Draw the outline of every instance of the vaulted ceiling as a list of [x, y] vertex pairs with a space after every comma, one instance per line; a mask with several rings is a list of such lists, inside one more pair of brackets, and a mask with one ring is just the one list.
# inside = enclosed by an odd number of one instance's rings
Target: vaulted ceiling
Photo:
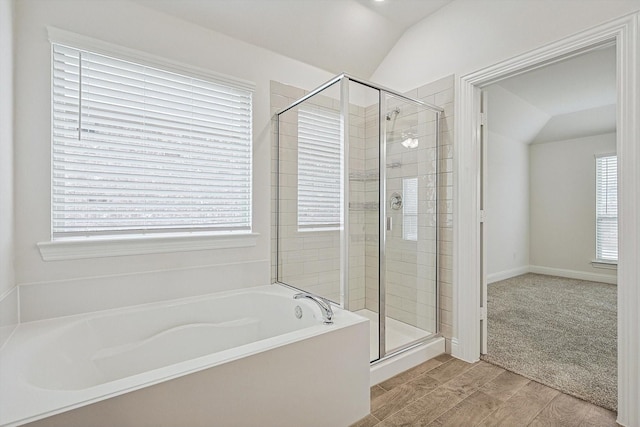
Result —
[[[346, 72], [368, 80], [408, 28], [456, 0], [160, 0], [131, 0], [150, 8], [172, 15], [195, 24], [334, 73]], [[519, 140], [529, 143], [573, 138], [615, 130], [616, 79], [615, 74], [615, 49], [611, 47], [597, 50], [496, 83], [492, 95], [494, 99], [514, 103], [508, 108], [495, 108], [489, 115], [490, 128], [501, 133], [511, 133]]]
[[616, 132], [616, 56], [615, 45], [591, 51], [587, 53], [501, 81], [489, 88], [489, 129], [526, 143], [539, 143], [564, 140], [605, 133]]
[[405, 31], [413, 25], [452, 1], [446, 0], [248, 0], [133, 0], [148, 7], [156, 9], [199, 25], [334, 73], [347, 72], [355, 76], [368, 79]]

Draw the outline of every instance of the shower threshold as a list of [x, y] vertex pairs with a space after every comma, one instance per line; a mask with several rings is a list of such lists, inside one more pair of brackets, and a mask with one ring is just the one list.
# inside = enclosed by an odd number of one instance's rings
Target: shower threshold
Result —
[[[408, 324], [386, 316], [386, 342], [388, 350], [387, 354], [395, 349], [404, 346], [410, 343], [426, 337], [433, 334], [432, 332], [423, 330]], [[378, 336], [379, 330], [378, 313], [366, 309], [355, 311], [355, 313], [364, 317], [370, 320], [370, 361], [378, 359]]]

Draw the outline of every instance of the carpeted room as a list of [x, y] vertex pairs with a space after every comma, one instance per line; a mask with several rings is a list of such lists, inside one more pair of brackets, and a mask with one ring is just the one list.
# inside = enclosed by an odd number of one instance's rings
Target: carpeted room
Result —
[[486, 239], [485, 244], [487, 283], [488, 340], [485, 360], [598, 405], [615, 410], [617, 403], [617, 314], [616, 305], [617, 213], [615, 107], [615, 52], [613, 47], [603, 47], [565, 61], [499, 82], [487, 88], [488, 107], [487, 154], [485, 181]]
[[528, 273], [523, 275], [492, 283], [488, 287], [488, 353], [483, 356], [484, 360], [592, 403], [615, 411], [617, 406], [616, 297], [616, 285]]

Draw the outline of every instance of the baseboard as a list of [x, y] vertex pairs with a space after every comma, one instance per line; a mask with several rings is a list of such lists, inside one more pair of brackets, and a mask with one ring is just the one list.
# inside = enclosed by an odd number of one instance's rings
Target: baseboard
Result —
[[460, 346], [459, 342], [457, 338], [451, 338], [450, 343], [451, 341], [451, 355], [455, 357], [460, 358], [461, 353]]
[[537, 266], [531, 265], [529, 268], [529, 272], [533, 273], [556, 276], [574, 279], [606, 283], [611, 284], [617, 284], [617, 276], [616, 276], [579, 271], [566, 269], [561, 269], [549, 267]]
[[494, 273], [487, 275], [487, 283], [493, 283], [499, 281], [504, 280], [524, 274], [530, 272], [530, 265], [526, 265], [515, 268]]

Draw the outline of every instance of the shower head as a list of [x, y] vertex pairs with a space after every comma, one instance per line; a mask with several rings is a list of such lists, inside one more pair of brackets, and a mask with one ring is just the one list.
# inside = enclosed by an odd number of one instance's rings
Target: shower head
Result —
[[390, 112], [386, 114], [386, 120], [389, 121], [393, 118], [397, 117], [397, 116], [400, 112], [400, 110], [397, 106], [395, 109]]

